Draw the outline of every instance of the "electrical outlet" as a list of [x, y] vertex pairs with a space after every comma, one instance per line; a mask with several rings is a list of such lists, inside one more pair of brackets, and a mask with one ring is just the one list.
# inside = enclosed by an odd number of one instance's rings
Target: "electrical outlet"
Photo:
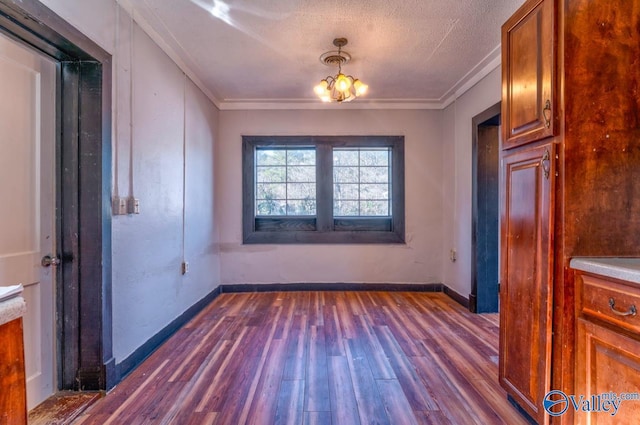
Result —
[[139, 199], [133, 197], [129, 197], [127, 200], [127, 210], [128, 214], [138, 214], [140, 213], [139, 208]]
[[126, 198], [119, 198], [118, 201], [118, 213], [119, 215], [123, 215], [127, 214], [127, 202]]
[[184, 275], [188, 273], [189, 269], [189, 263], [185, 261], [183, 261], [181, 265], [181, 273]]
[[451, 249], [450, 252], [450, 258], [451, 262], [455, 262], [457, 259], [457, 253], [455, 249]]

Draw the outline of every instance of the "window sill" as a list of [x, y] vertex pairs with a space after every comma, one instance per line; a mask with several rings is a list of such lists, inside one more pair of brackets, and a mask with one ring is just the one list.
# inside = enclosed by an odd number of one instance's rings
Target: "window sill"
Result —
[[383, 231], [332, 231], [328, 232], [310, 231], [257, 231], [244, 235], [243, 244], [405, 244], [404, 236], [395, 232]]

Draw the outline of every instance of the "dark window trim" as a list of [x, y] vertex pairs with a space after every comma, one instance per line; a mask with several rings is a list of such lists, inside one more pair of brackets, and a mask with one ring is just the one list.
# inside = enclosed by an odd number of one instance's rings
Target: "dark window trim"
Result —
[[[405, 243], [404, 190], [404, 136], [243, 136], [242, 155], [243, 185], [243, 244], [249, 244], [392, 244]], [[255, 148], [270, 146], [294, 147], [299, 146], [316, 146], [316, 159], [317, 169], [316, 173], [317, 213], [316, 217], [278, 217], [268, 218], [255, 216]], [[390, 218], [381, 217], [363, 218], [333, 217], [332, 177], [333, 169], [331, 150], [340, 147], [390, 147], [392, 151], [392, 206], [392, 214]]]

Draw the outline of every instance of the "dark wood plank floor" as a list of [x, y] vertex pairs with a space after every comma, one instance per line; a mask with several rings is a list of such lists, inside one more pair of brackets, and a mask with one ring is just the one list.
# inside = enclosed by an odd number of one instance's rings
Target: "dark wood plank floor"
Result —
[[508, 402], [497, 380], [498, 315], [472, 315], [442, 293], [376, 292], [279, 292], [264, 293], [223, 294], [183, 328], [104, 398], [93, 405], [73, 424], [320, 424], [324, 425], [389, 424], [527, 424]]

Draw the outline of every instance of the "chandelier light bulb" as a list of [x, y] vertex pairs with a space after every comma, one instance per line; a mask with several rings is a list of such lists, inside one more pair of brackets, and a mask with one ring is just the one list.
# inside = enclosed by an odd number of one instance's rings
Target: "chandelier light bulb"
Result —
[[341, 92], [346, 92], [350, 89], [351, 85], [351, 83], [350, 79], [343, 74], [338, 74], [335, 85], [336, 85], [337, 90]]
[[322, 96], [328, 93], [328, 83], [326, 80], [322, 80], [319, 84], [314, 87], [314, 90], [317, 95], [321, 97]]
[[364, 84], [358, 79], [357, 78], [354, 82], [354, 87], [357, 96], [365, 95], [366, 94], [368, 89], [368, 85]]

